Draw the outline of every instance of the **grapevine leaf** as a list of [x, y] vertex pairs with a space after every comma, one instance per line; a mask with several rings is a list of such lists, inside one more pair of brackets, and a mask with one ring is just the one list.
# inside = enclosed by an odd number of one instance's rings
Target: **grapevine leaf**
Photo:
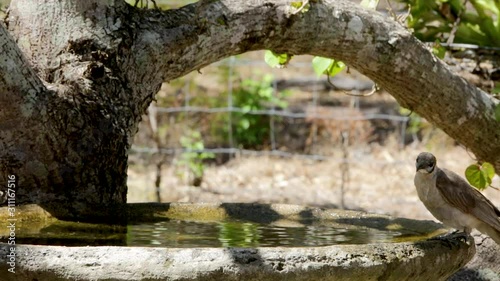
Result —
[[287, 64], [290, 60], [292, 56], [293, 55], [285, 54], [287, 53], [281, 54], [277, 54], [269, 50], [266, 50], [264, 59], [267, 64], [271, 67], [279, 67]]
[[264, 59], [265, 61], [269, 66], [273, 68], [279, 65], [279, 58], [272, 52], [273, 51], [267, 50], [265, 52], [265, 57]]
[[319, 76], [324, 75], [333, 63], [335, 61], [332, 59], [317, 56], [313, 58], [312, 62], [315, 73]]
[[328, 68], [327, 74], [332, 77], [336, 75], [344, 69], [345, 69], [346, 65], [343, 62], [334, 60], [332, 65]]
[[483, 190], [491, 184], [493, 176], [494, 176], [495, 172], [493, 165], [486, 162], [481, 165], [477, 164], [473, 164], [467, 167], [466, 172], [465, 170], [465, 175], [469, 183], [473, 186], [479, 190]]

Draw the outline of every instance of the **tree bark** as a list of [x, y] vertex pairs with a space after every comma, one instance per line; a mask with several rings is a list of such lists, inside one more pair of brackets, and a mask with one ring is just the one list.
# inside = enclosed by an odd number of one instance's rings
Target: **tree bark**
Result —
[[170, 81], [226, 57], [254, 50], [269, 49], [279, 53], [319, 55], [339, 59], [372, 79], [396, 98], [402, 106], [412, 109], [467, 147], [480, 159], [494, 163], [496, 170], [500, 172], [500, 127], [494, 116], [495, 100], [453, 73], [407, 30], [398, 23], [377, 13], [363, 9], [346, 0], [327, 0], [311, 2], [309, 11], [296, 13], [288, 0], [206, 0], [175, 10], [144, 10], [133, 8], [121, 0], [14, 0], [4, 27], [0, 24], [0, 150], [0, 181], [7, 182], [8, 174], [15, 174], [19, 177], [17, 203], [37, 203], [57, 217], [73, 219], [118, 219], [122, 217], [120, 207], [126, 200], [127, 153], [141, 117], [164, 81]]

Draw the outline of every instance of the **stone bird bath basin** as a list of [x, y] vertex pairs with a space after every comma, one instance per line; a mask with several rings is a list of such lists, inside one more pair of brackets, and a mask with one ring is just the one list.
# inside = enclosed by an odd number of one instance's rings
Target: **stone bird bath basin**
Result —
[[[196, 221], [206, 223], [215, 223], [229, 219], [267, 225], [277, 225], [281, 227], [326, 226], [345, 231], [360, 229], [361, 233], [365, 233], [363, 241], [352, 244], [344, 242], [325, 246], [291, 246], [261, 247], [258, 242], [249, 247], [150, 247], [129, 246], [131, 228], [75, 223], [66, 224], [51, 218], [47, 212], [34, 205], [18, 207], [16, 240], [18, 244], [15, 249], [15, 273], [8, 272], [10, 244], [0, 243], [0, 280], [51, 280], [241, 280], [441, 280], [445, 280], [469, 261], [475, 253], [474, 244], [470, 237], [463, 239], [448, 237], [440, 239], [427, 239], [445, 231], [439, 224], [429, 221], [419, 221], [353, 211], [348, 211], [279, 204], [199, 203], [144, 203], [140, 204], [128, 204], [129, 224], [141, 222], [156, 222], [164, 220]], [[122, 246], [47, 246], [47, 232], [57, 236], [61, 225], [84, 229], [84, 236], [71, 237], [59, 236], [61, 245], [126, 245]], [[0, 230], [1, 242], [6, 242], [10, 232], [3, 226]], [[8, 218], [5, 208], [0, 208], [0, 222]]]

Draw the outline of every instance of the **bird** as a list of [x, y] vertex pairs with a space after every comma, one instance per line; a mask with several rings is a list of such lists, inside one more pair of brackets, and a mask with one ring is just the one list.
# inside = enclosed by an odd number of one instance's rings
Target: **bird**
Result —
[[419, 198], [434, 217], [448, 227], [465, 232], [468, 236], [473, 229], [477, 229], [480, 232], [487, 235], [500, 245], [500, 210], [480, 192], [468, 184], [467, 181], [455, 173], [446, 169], [438, 167], [436, 157], [432, 154], [428, 152], [421, 152], [416, 159], [416, 173], [414, 178], [414, 182]]

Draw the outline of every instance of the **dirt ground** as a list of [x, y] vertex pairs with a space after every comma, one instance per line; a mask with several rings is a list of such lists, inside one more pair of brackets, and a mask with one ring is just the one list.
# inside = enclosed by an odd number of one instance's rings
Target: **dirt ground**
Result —
[[[415, 170], [414, 161], [419, 152], [428, 150], [421, 145], [415, 145], [402, 149], [374, 145], [362, 152], [350, 153], [348, 168], [349, 179], [344, 182], [344, 195], [341, 191], [342, 181], [342, 164], [338, 158], [322, 161], [272, 157], [268, 156], [234, 158], [224, 165], [207, 167], [201, 187], [189, 186], [177, 176], [174, 166], [165, 166], [162, 171], [161, 198], [162, 202], [242, 202], [285, 203], [324, 207], [341, 207], [343, 198], [345, 208], [385, 214], [401, 217], [419, 219], [434, 219], [418, 199], [413, 182]], [[128, 202], [146, 202], [155, 201], [155, 190], [154, 183], [156, 172], [155, 167], [133, 164], [129, 166], [128, 179], [129, 189]], [[465, 149], [457, 146], [429, 150], [437, 156], [439, 167], [445, 167], [462, 175], [466, 167], [474, 161]], [[500, 207], [500, 191], [489, 188], [483, 193]], [[500, 186], [500, 181], [497, 176], [494, 181], [495, 186]]]

